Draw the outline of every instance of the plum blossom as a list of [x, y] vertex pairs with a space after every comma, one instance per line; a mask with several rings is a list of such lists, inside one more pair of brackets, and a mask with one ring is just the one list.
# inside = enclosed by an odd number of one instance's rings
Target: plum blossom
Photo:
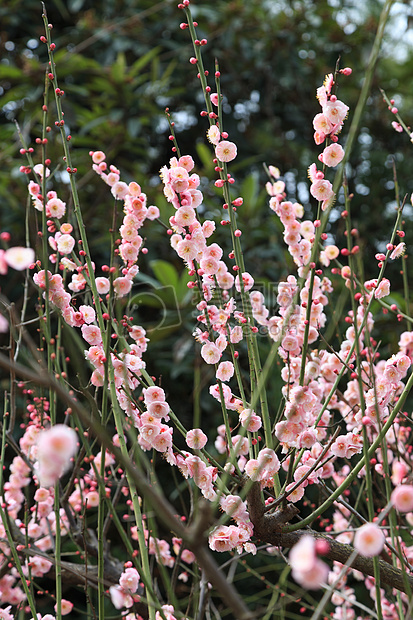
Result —
[[32, 264], [34, 263], [35, 258], [35, 254], [33, 249], [25, 247], [16, 246], [8, 249], [4, 252], [3, 258], [7, 265], [12, 268], [16, 270], [21, 271], [28, 268]]
[[413, 486], [406, 484], [397, 486], [393, 491], [391, 497], [391, 501], [395, 508], [400, 512], [413, 512]]
[[323, 107], [323, 113], [329, 121], [333, 124], [341, 124], [346, 117], [349, 110], [349, 107], [339, 100], [335, 99], [333, 102], [333, 96]]
[[317, 589], [327, 582], [329, 567], [317, 557], [316, 550], [316, 541], [311, 535], [303, 535], [300, 539], [292, 548], [289, 554], [289, 562], [292, 568], [292, 576], [301, 586], [307, 589]]
[[193, 429], [188, 431], [186, 437], [186, 442], [189, 447], [193, 449], [202, 449], [206, 444], [208, 439], [201, 429]]
[[216, 345], [210, 342], [206, 342], [201, 349], [201, 355], [207, 364], [214, 364], [218, 362], [221, 357], [221, 352]]
[[325, 201], [329, 199], [334, 196], [334, 191], [333, 193], [332, 184], [328, 180], [324, 179], [320, 179], [314, 181], [310, 187], [310, 193], [316, 200], [321, 201]]
[[236, 145], [232, 142], [225, 140], [223, 140], [217, 144], [215, 148], [215, 154], [217, 158], [222, 162], [226, 163], [231, 161], [235, 159], [237, 155], [237, 149]]
[[357, 530], [354, 539], [354, 548], [362, 555], [368, 557], [372, 557], [380, 554], [384, 546], [385, 538], [378, 525], [374, 523], [366, 523]]
[[56, 238], [57, 246], [57, 250], [62, 254], [70, 254], [73, 250], [75, 243], [75, 239], [69, 234], [60, 235]]
[[330, 167], [334, 167], [339, 164], [342, 160], [344, 156], [344, 149], [338, 143], [334, 143], [327, 146], [324, 150], [322, 154], [322, 161], [326, 166]]
[[220, 362], [216, 374], [217, 379], [218, 379], [225, 382], [230, 380], [234, 374], [234, 366], [232, 362], [227, 361], [225, 362]]
[[61, 476], [66, 472], [70, 465], [70, 461], [77, 451], [77, 436], [74, 430], [65, 425], [56, 425], [39, 433], [37, 441], [37, 462], [35, 467], [36, 473], [41, 485], [46, 488], [54, 485]]
[[374, 293], [374, 297], [377, 299], [380, 299], [389, 295], [390, 293], [390, 282], [387, 278], [383, 278], [380, 283], [377, 287]]

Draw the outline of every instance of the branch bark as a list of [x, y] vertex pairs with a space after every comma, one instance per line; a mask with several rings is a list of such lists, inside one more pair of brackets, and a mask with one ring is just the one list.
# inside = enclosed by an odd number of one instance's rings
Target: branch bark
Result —
[[[254, 535], [261, 541], [278, 547], [291, 548], [298, 542], [303, 535], [310, 535], [317, 540], [327, 541], [329, 545], [329, 550], [324, 557], [345, 564], [354, 551], [354, 547], [348, 544], [341, 543], [326, 535], [308, 528], [291, 532], [283, 532], [283, 526], [287, 523], [298, 513], [298, 509], [292, 504], [288, 504], [284, 509], [280, 508], [274, 513], [266, 513], [264, 504], [261, 497], [260, 484], [255, 482], [247, 495], [247, 501], [250, 518], [254, 526]], [[413, 591], [413, 576], [404, 573], [383, 560], [379, 558], [380, 578], [381, 583], [406, 593], [406, 580]], [[374, 576], [373, 559], [358, 555], [352, 563], [351, 568], [359, 571], [366, 575]]]

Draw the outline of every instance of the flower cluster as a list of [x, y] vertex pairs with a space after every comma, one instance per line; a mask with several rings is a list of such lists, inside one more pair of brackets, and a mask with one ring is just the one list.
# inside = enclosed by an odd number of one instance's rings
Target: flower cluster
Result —
[[[401, 408], [411, 380], [405, 381], [413, 360], [413, 332], [402, 333], [397, 351], [381, 358], [374, 333], [373, 304], [398, 311], [381, 300], [390, 294], [390, 280], [382, 276], [387, 261], [404, 255], [405, 242], [387, 244], [387, 254], [376, 254], [380, 272], [367, 282], [357, 276], [353, 256], [358, 252], [347, 209], [340, 214], [347, 227], [347, 247], [340, 249], [324, 231], [324, 222], [336, 196], [331, 182], [324, 176], [346, 156], [337, 139], [350, 108], [337, 98], [337, 74], [350, 75], [350, 68], [328, 75], [316, 94], [322, 110], [313, 118], [315, 144], [325, 148], [309, 169], [310, 195], [319, 202], [315, 219], [310, 206], [290, 199], [279, 169], [269, 165], [269, 205], [283, 226], [283, 239], [297, 271], [278, 283], [276, 309], [272, 308], [245, 267], [237, 212], [244, 200], [231, 195], [235, 179], [227, 172], [238, 151], [223, 129], [218, 69], [216, 94], [207, 84], [208, 71], [201, 73], [199, 50], [207, 40], [194, 40], [196, 55], [189, 61], [198, 68], [205, 95], [212, 160], [215, 172], [214, 191], [222, 189], [224, 216], [220, 224], [231, 232], [231, 251], [225, 256], [224, 246], [214, 241], [215, 221], [202, 218], [204, 196], [192, 156], [180, 154], [173, 134], [173, 157], [160, 171], [165, 197], [170, 206], [168, 234], [172, 248], [183, 261], [196, 304], [195, 348], [206, 365], [212, 406], [221, 408], [222, 420], [213, 439], [207, 436], [198, 420], [189, 430], [171, 407], [173, 401], [165, 384], [148, 374], [144, 357], [148, 344], [145, 330], [126, 314], [134, 282], [139, 270], [139, 257], [147, 252], [143, 225], [161, 216], [137, 182], [125, 183], [117, 166], [107, 164], [104, 151], [91, 151], [92, 167], [122, 207], [118, 231], [112, 230], [115, 249], [109, 264], [97, 268], [89, 254], [86, 231], [80, 217], [72, 225], [65, 203], [51, 187], [51, 169], [36, 164], [28, 189], [33, 208], [42, 213], [46, 230], [40, 231], [51, 254], [36, 262], [32, 249], [15, 247], [0, 251], [0, 273], [32, 267], [33, 281], [45, 301], [39, 333], [51, 348], [61, 336], [51, 337], [50, 307], [58, 313], [65, 330], [77, 328], [87, 346], [83, 353], [91, 371], [89, 387], [70, 392], [71, 403], [85, 393], [109, 429], [114, 420], [113, 448], [91, 446], [81, 413], [65, 406], [65, 424], [55, 423], [60, 411], [55, 396], [49, 401], [21, 383], [22, 395], [27, 397], [26, 416], [8, 480], [3, 484], [2, 509], [9, 516], [0, 525], [0, 563], [4, 570], [15, 557], [10, 546], [11, 520], [25, 543], [17, 546], [21, 571], [1, 571], [1, 604], [22, 607], [29, 596], [22, 586], [50, 571], [54, 553], [66, 535], [83, 561], [86, 550], [101, 559], [101, 543], [110, 523], [129, 536], [126, 561], [113, 563], [108, 553], [98, 565], [110, 582], [106, 594], [125, 620], [139, 620], [138, 605], [149, 603], [152, 618], [174, 620], [183, 614], [163, 598], [163, 589], [152, 583], [152, 566], [157, 562], [163, 580], [169, 571], [186, 586], [203, 564], [190, 530], [197, 531], [196, 509], [171, 520], [173, 535], [159, 538], [152, 509], [131, 483], [128, 459], [139, 454], [147, 469], [134, 462], [133, 474], [155, 476], [155, 458], [179, 469], [193, 499], [201, 495], [223, 512], [219, 521], [204, 526], [211, 551], [254, 555], [259, 552], [254, 535], [271, 552], [267, 538], [291, 545], [290, 520], [302, 510], [302, 528], [320, 515], [313, 501], [315, 489], [334, 494], [320, 523], [326, 534], [304, 529], [288, 558], [295, 581], [305, 589], [331, 588], [335, 619], [355, 618], [355, 591], [349, 577], [361, 577], [350, 565], [358, 555], [373, 559], [385, 550], [394, 555], [392, 575], [413, 561], [413, 548], [408, 541], [408, 527], [413, 528], [413, 498], [410, 429]], [[264, 379], [277, 365], [262, 363], [256, 334], [268, 334], [272, 363], [277, 355], [282, 385], [276, 405], [268, 397]], [[332, 298], [336, 287], [351, 299], [342, 335], [326, 343], [322, 334], [335, 314]], [[388, 620], [398, 617], [391, 595], [376, 587], [374, 577], [365, 578], [367, 591]], [[60, 340], [50, 357], [56, 380], [70, 387], [76, 383], [62, 367], [71, 359], [61, 356]], [[348, 501], [354, 479], [364, 481], [368, 499], [366, 523], [359, 495], [356, 509]], [[85, 522], [98, 509], [98, 545], [85, 536]], [[373, 516], [372, 476], [380, 491], [383, 507]], [[57, 615], [70, 613], [74, 604], [62, 599], [55, 608]], [[403, 537], [394, 528], [394, 517], [406, 519]], [[30, 508], [25, 488], [33, 481], [34, 491]], [[76, 460], [76, 468], [62, 493], [65, 477]], [[188, 538], [178, 529], [190, 517]], [[124, 523], [114, 517], [117, 506], [122, 506]], [[347, 548], [350, 560], [346, 566], [333, 558], [343, 558]], [[408, 609], [408, 595], [400, 595], [398, 603]], [[9, 607], [0, 610], [0, 617], [10, 620]], [[276, 523], [273, 533], [260, 524]], [[375, 578], [383, 567], [374, 561]], [[242, 363], [249, 363], [249, 382]], [[319, 556], [334, 560], [331, 568]], [[53, 61], [48, 79], [55, 80]], [[341, 257], [349, 257], [348, 265], [340, 265]], [[129, 433], [135, 440], [128, 453]], [[187, 12], [189, 0], [179, 6]], [[97, 586], [104, 596], [102, 579]], [[48, 613], [41, 620], [54, 620]], [[7, 232], [0, 236], [7, 243]]]

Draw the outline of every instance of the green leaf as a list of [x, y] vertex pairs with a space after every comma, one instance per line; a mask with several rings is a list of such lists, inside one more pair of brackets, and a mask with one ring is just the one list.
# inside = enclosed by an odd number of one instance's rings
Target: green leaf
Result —
[[170, 285], [176, 288], [178, 284], [178, 273], [174, 266], [166, 261], [160, 260], [150, 261], [150, 265], [155, 275], [158, 280], [162, 285], [166, 286]]
[[180, 307], [187, 305], [191, 298], [194, 293], [189, 289], [187, 285], [191, 278], [186, 270], [181, 273], [179, 281], [176, 287], [176, 296]]
[[212, 156], [213, 158], [210, 148], [206, 144], [202, 142], [198, 142], [196, 145], [196, 150], [199, 157], [200, 158], [204, 168], [207, 170], [213, 168]]
[[161, 49], [159, 45], [150, 50], [145, 54], [135, 61], [131, 67], [129, 73], [130, 76], [133, 77], [139, 74], [144, 66], [148, 64], [153, 58], [159, 54]]
[[126, 66], [126, 58], [124, 52], [119, 52], [116, 59], [115, 63], [112, 65], [111, 72], [113, 79], [117, 82], [122, 82], [124, 81]]
[[140, 306], [148, 306], [154, 308], [162, 308], [166, 306], [160, 296], [154, 288], [154, 292], [147, 292], [138, 293], [131, 298], [130, 302], [131, 306], [135, 305]]

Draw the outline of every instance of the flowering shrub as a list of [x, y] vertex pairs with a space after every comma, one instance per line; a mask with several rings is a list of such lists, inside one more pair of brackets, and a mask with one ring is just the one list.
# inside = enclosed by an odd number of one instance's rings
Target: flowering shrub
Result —
[[[204, 217], [202, 183], [191, 154], [180, 154], [172, 113], [167, 109], [173, 156], [160, 172], [169, 213], [165, 237], [184, 264], [197, 313], [194, 335], [203, 362], [211, 367], [209, 397], [223, 417], [213, 437], [198, 415], [193, 428], [186, 428], [157, 377], [152, 376], [145, 357], [150, 341], [144, 327], [127, 314], [138, 274], [140, 255], [147, 253], [145, 229], [159, 225], [160, 209], [148, 202], [144, 180], [123, 182], [121, 171], [100, 151], [90, 151], [92, 169], [107, 186], [115, 205], [116, 233], [108, 266], [94, 263], [83, 218], [62, 107], [64, 91], [59, 88], [50, 26], [44, 13], [48, 90], [53, 90], [73, 205], [70, 209], [51, 185], [53, 163], [47, 158], [47, 104], [42, 105], [45, 123], [38, 164], [33, 161], [33, 149], [23, 143], [32, 213], [40, 223], [38, 252], [16, 246], [1, 252], [0, 273], [6, 277], [8, 267], [26, 272], [39, 297], [38, 312], [39, 350], [24, 332], [26, 303], [19, 324], [10, 321], [11, 337], [18, 345], [0, 364], [11, 372], [11, 387], [4, 404], [2, 461], [14, 450], [8, 474], [2, 481], [1, 527], [1, 617], [56, 618], [79, 611], [103, 618], [117, 610], [128, 620], [210, 617], [212, 613], [231, 613], [235, 618], [277, 617], [289, 610], [317, 618], [327, 610], [333, 618], [408, 618], [410, 612], [413, 499], [409, 412], [405, 401], [412, 385], [413, 335], [401, 330], [398, 350], [382, 356], [373, 335], [377, 308], [394, 315], [395, 323], [411, 320], [407, 309], [387, 302], [392, 285], [385, 275], [388, 261], [400, 259], [405, 250], [402, 214], [405, 201], [398, 201], [395, 224], [384, 253], [376, 255], [378, 277], [365, 281], [351, 211], [351, 199], [344, 174], [377, 55], [382, 29], [378, 33], [357, 111], [345, 138], [349, 107], [337, 97], [340, 80], [351, 79], [351, 69], [337, 67], [316, 91], [320, 108], [313, 121], [315, 149], [323, 148], [308, 170], [315, 211], [289, 197], [279, 169], [268, 165], [269, 206], [284, 228], [283, 240], [292, 258], [293, 270], [277, 287], [277, 308], [271, 308], [245, 265], [236, 210], [244, 208], [230, 165], [237, 157], [237, 147], [225, 131], [219, 65], [214, 70], [214, 93], [210, 73], [204, 69], [201, 50], [207, 41], [198, 39], [188, 0], [178, 6], [185, 18], [180, 29], [189, 31], [195, 51], [189, 62], [196, 69], [205, 99], [206, 136], [211, 144], [216, 190], [222, 192], [223, 214], [220, 223]], [[83, 386], [61, 344], [68, 333], [80, 347], [88, 368], [88, 386]], [[349, 308], [336, 320], [342, 336], [327, 342], [323, 335], [338, 295], [348, 292]], [[240, 559], [251, 579], [266, 583], [258, 599], [232, 584]], [[326, 230], [333, 209], [338, 210], [340, 187], [344, 194], [340, 215], [346, 231], [346, 244]], [[186, 488], [182, 507], [163, 491], [165, 471], [171, 472], [178, 488]], [[267, 382], [278, 360], [283, 387], [276, 403], [267, 396]], [[25, 399], [26, 415], [20, 438], [13, 438], [16, 412], [16, 380], [20, 398]], [[231, 247], [228, 257], [214, 236], [218, 225], [228, 231]], [[35, 370], [20, 354], [22, 337], [38, 362]], [[111, 554], [108, 530], [118, 538], [121, 554]], [[264, 332], [272, 346], [263, 365], [261, 344]], [[54, 579], [55, 590], [42, 591], [38, 578]], [[405, 127], [391, 101], [387, 102], [400, 127]], [[45, 594], [51, 613], [42, 614]], [[80, 602], [73, 589], [87, 593]], [[72, 601], [62, 597], [69, 585]]]

